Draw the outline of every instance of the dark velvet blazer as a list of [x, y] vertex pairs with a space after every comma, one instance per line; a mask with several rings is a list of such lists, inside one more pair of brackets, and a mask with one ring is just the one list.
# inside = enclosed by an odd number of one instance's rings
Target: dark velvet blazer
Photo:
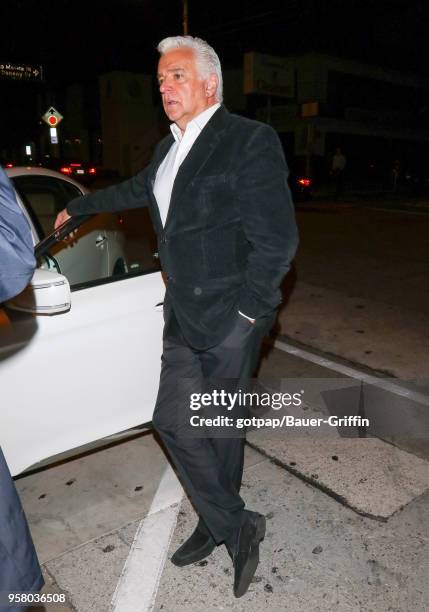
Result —
[[195, 348], [204, 349], [217, 343], [233, 324], [239, 310], [253, 319], [270, 315], [281, 301], [280, 283], [288, 271], [298, 243], [294, 209], [287, 181], [288, 170], [278, 136], [270, 126], [229, 113], [222, 105], [204, 127], [179, 169], [174, 184], [167, 219], [163, 228], [153, 190], [157, 170], [174, 141], [171, 133], [159, 143], [150, 164], [136, 176], [120, 184], [71, 201], [67, 207], [69, 214], [74, 215], [148, 206], [158, 239], [160, 261], [167, 278], [167, 288], [164, 307], [166, 318], [173, 309], [185, 338]]

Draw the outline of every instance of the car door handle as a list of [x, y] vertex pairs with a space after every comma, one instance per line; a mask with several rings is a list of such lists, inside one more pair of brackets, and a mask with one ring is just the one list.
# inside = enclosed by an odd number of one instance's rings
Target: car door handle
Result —
[[95, 245], [98, 247], [104, 244], [106, 241], [107, 240], [106, 236], [103, 236], [99, 235], [96, 240]]

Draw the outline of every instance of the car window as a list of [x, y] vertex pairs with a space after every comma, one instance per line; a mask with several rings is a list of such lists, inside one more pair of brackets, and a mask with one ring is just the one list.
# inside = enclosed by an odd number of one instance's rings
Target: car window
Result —
[[42, 267], [56, 270], [67, 277], [73, 291], [98, 284], [120, 280], [133, 276], [159, 271], [160, 267], [156, 251], [156, 238], [147, 209], [137, 209], [119, 214], [111, 213], [97, 215], [84, 222], [72, 237], [55, 243], [45, 251], [39, 262]]
[[53, 227], [56, 216], [67, 204], [70, 200], [83, 194], [77, 187], [67, 181], [47, 176], [23, 175], [25, 176], [13, 177], [13, 183], [23, 202], [26, 206], [41, 239], [52, 232]]

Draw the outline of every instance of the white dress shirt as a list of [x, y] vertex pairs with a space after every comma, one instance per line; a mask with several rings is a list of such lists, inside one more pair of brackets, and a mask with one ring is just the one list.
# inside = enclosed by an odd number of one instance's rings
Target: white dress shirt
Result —
[[[158, 169], [156, 176], [153, 190], [158, 206], [162, 223], [164, 227], [167, 217], [174, 183], [179, 167], [186, 157], [198, 136], [209, 120], [220, 106], [220, 103], [216, 103], [201, 113], [188, 123], [183, 134], [179, 127], [174, 123], [170, 124], [170, 128], [175, 140]], [[238, 310], [238, 313], [253, 323], [255, 319], [252, 319]]]
[[179, 167], [186, 157], [195, 141], [209, 120], [220, 106], [220, 103], [216, 103], [208, 108], [188, 123], [183, 134], [179, 127], [174, 123], [170, 124], [170, 128], [175, 140], [157, 171], [154, 187], [154, 194], [158, 204], [161, 220], [164, 227], [170, 204], [171, 195], [174, 183]]

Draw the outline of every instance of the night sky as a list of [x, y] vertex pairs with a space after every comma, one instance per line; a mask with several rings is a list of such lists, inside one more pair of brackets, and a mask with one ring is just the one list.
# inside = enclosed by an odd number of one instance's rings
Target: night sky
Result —
[[[207, 39], [218, 51], [225, 65], [241, 65], [243, 52], [252, 50], [280, 55], [315, 50], [382, 64], [411, 72], [429, 73], [429, 65], [426, 60], [429, 19], [429, 3], [425, 0], [287, 0], [280, 2], [253, 0], [224, 2], [189, 0], [189, 15], [190, 33]], [[81, 80], [112, 69], [121, 69], [152, 72], [157, 55], [154, 49], [161, 37], [182, 32], [181, 0], [107, 0], [103, 2], [99, 0], [2, 0], [0, 55], [1, 60], [40, 63], [46, 67], [46, 79], [51, 82]]]
[[[429, 4], [426, 0], [287, 0], [281, 2], [254, 0], [224, 2], [189, 0], [189, 32], [206, 39], [218, 52], [224, 67], [242, 67], [243, 52], [256, 51], [280, 55], [317, 51], [397, 69], [409, 73], [429, 74], [428, 50]], [[155, 72], [157, 59], [156, 44], [165, 36], [182, 33], [182, 0], [53, 0], [1, 0], [0, 62], [18, 62], [43, 65], [46, 88], [54, 90], [70, 83], [96, 81], [97, 75], [113, 70], [131, 70], [149, 74]], [[0, 79], [0, 135], [4, 141], [19, 137], [25, 131], [30, 107], [35, 114], [33, 100], [38, 87]]]

